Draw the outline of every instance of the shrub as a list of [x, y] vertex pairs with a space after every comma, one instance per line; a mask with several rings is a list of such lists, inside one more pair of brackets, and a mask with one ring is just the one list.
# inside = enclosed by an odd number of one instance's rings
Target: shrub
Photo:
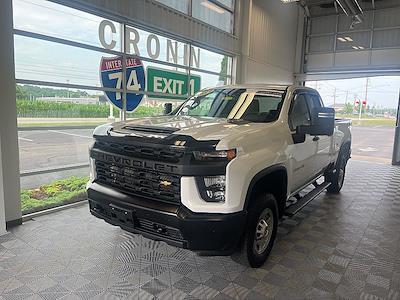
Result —
[[90, 177], [85, 176], [81, 177], [72, 176], [65, 179], [55, 181], [49, 184], [43, 185], [36, 189], [31, 189], [21, 190], [22, 213], [25, 214], [31, 213], [50, 208], [79, 201], [86, 199], [86, 184]]
[[[17, 111], [18, 117], [39, 118], [107, 118], [109, 115], [109, 105], [105, 104], [88, 104], [66, 103], [49, 102], [45, 101], [31, 100], [17, 100]], [[151, 107], [139, 106], [133, 113], [129, 113], [128, 117], [140, 117], [156, 115], [162, 113], [162, 108], [156, 107]], [[114, 116], [118, 116], [120, 111], [114, 107]]]

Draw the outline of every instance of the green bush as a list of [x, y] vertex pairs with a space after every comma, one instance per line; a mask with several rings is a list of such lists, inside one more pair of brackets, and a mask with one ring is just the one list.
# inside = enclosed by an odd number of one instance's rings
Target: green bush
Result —
[[[18, 117], [37, 118], [107, 118], [109, 115], [109, 105], [105, 104], [87, 104], [65, 103], [50, 102], [34, 100], [17, 100], [17, 111]], [[160, 114], [162, 112], [162, 108], [156, 107], [149, 107], [139, 106], [134, 112], [127, 115], [130, 117], [140, 117], [156, 115]], [[118, 116], [120, 111], [114, 107], [114, 116]]]
[[86, 184], [90, 178], [86, 176], [80, 177], [72, 176], [65, 179], [55, 181], [49, 184], [43, 185], [36, 189], [31, 189], [21, 190], [22, 213], [25, 214], [31, 213], [79, 201], [86, 199]]

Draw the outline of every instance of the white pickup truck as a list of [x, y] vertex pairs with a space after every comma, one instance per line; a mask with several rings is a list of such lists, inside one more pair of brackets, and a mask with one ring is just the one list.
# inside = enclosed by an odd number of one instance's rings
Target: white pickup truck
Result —
[[[203, 90], [187, 100], [174, 111], [165, 116], [144, 118], [98, 126], [94, 132], [95, 143], [90, 147], [91, 177], [87, 190], [91, 213], [112, 224], [155, 240], [207, 254], [222, 254], [229, 255], [240, 249], [252, 267], [259, 267], [265, 262], [273, 246], [279, 219], [285, 215], [292, 216], [323, 191], [337, 193], [341, 190], [344, 180], [346, 165], [351, 153], [350, 120], [336, 120], [333, 108], [325, 108], [317, 91], [302, 86], [245, 86], [226, 86]], [[313, 184], [312, 191], [304, 195], [304, 189]]]

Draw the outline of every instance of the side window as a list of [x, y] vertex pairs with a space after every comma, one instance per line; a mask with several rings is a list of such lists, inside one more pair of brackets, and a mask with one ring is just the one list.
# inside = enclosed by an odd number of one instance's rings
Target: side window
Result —
[[298, 94], [293, 101], [292, 104], [289, 117], [289, 123], [291, 130], [295, 130], [297, 126], [304, 125], [310, 125], [311, 123], [311, 119], [306, 99], [305, 94]]
[[315, 107], [322, 107], [322, 104], [319, 96], [315, 94], [307, 94], [307, 102], [311, 113]]

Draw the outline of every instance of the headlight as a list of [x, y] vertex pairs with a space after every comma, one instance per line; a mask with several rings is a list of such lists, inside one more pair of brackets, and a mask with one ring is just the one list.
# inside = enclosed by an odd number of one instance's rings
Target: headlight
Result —
[[222, 159], [233, 160], [236, 156], [236, 149], [230, 149], [230, 150], [210, 151], [211, 152], [205, 151], [195, 151], [193, 152], [195, 160], [205, 161], [209, 160]]
[[225, 187], [226, 177], [223, 175], [219, 176], [211, 176], [201, 177], [197, 179], [200, 181], [199, 187], [200, 193], [201, 194], [203, 199], [208, 202], [224, 202], [225, 200]]

